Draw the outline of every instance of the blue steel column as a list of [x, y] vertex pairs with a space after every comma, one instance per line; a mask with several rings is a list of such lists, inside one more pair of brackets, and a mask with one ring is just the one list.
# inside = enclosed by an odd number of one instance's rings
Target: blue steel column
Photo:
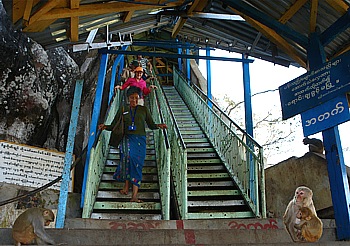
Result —
[[60, 188], [60, 192], [58, 206], [56, 221], [56, 228], [64, 228], [64, 222], [65, 218], [68, 195], [69, 184], [70, 180], [70, 175], [71, 171], [70, 170], [73, 159], [73, 153], [74, 143], [76, 132], [77, 124], [79, 116], [80, 103], [83, 85], [83, 80], [77, 80], [76, 82], [73, 102], [70, 122], [67, 142], [65, 155], [64, 166]]
[[[112, 67], [111, 76], [110, 89], [109, 94], [109, 98], [108, 102], [110, 103], [114, 93], [115, 82], [117, 67], [120, 62], [120, 66], [119, 67], [121, 72], [123, 70], [124, 66], [124, 56], [125, 55], [121, 54], [116, 58]], [[126, 50], [128, 47], [127, 45], [122, 47], [122, 50]], [[118, 76], [118, 80], [120, 80], [120, 76], [121, 74], [119, 72]]]
[[[179, 71], [183, 71], [182, 64], [182, 58], [180, 57], [178, 57], [178, 67]], [[182, 49], [180, 45], [179, 44], [178, 50], [178, 54], [182, 54]], [[176, 39], [176, 43], [177, 42], [180, 44], [178, 39]]]
[[[186, 60], [187, 78], [188, 84], [190, 84], [191, 80], [191, 71], [190, 64], [190, 60], [188, 57]], [[190, 53], [190, 49], [189, 51], [188, 45], [186, 45], [187, 49], [186, 47], [186, 54], [189, 55]], [[186, 44], [188, 44], [187, 42]]]
[[[336, 224], [337, 240], [350, 240], [350, 209], [349, 211], [350, 199], [348, 179], [345, 167], [341, 143], [339, 133], [338, 126], [337, 126], [324, 130], [322, 133], [327, 162], [328, 173], [331, 191], [333, 205]], [[308, 50], [308, 58], [311, 70], [314, 70], [321, 66], [326, 61], [323, 47], [316, 32], [310, 35], [310, 46]]]
[[91, 149], [95, 141], [98, 121], [100, 114], [103, 91], [108, 60], [108, 54], [106, 53], [102, 54], [101, 58], [99, 74], [98, 80], [96, 88], [96, 93], [94, 103], [90, 127], [90, 132], [89, 136], [88, 145], [84, 170], [84, 174], [82, 187], [81, 202], [81, 207], [83, 207], [85, 194], [86, 184], [87, 177], [89, 164], [90, 156]]
[[[252, 109], [251, 96], [250, 77], [249, 64], [245, 59], [249, 58], [248, 57], [248, 56], [244, 54], [242, 54], [242, 58], [243, 62], [242, 61], [243, 75], [244, 99], [245, 111], [245, 123], [246, 131], [252, 138], [253, 136], [253, 126]], [[250, 196], [254, 204], [256, 204], [255, 189], [254, 180], [255, 182], [255, 164], [253, 159], [250, 153], [249, 154], [249, 159], [248, 157], [250, 169], [249, 175], [250, 177]], [[252, 149], [253, 145], [247, 137], [247, 145], [251, 147]]]
[[[206, 60], [207, 72], [207, 95], [209, 99], [212, 99], [211, 86], [211, 67], [210, 60], [208, 59]], [[210, 57], [210, 47], [207, 46], [206, 49], [206, 56]], [[212, 107], [212, 104], [209, 100], [208, 102], [208, 106], [211, 107]]]

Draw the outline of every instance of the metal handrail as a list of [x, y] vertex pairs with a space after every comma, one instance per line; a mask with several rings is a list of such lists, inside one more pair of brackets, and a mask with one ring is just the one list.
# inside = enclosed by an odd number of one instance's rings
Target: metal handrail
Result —
[[163, 89], [162, 87], [162, 91], [168, 107], [172, 118], [174, 123], [177, 134], [179, 136], [181, 144], [184, 149], [186, 149], [186, 145], [183, 138], [182, 139], [182, 134], [181, 136], [180, 130], [174, 115], [173, 111], [170, 106], [168, 100], [168, 99], [165, 94]]
[[211, 99], [205, 94], [201, 88], [200, 88], [195, 84], [191, 81], [188, 80], [184, 75], [182, 71], [177, 70], [181, 75], [181, 77], [185, 80], [190, 83], [191, 86], [195, 87], [196, 90], [199, 91], [201, 95], [205, 97], [215, 108], [217, 110], [223, 115], [226, 116], [224, 117], [244, 134], [242, 135], [246, 135], [249, 140], [255, 144], [258, 148], [262, 148], [262, 146], [258, 143], [256, 141], [252, 136], [243, 129], [227, 115], [227, 113], [222, 110], [217, 104], [216, 102]]
[[174, 83], [176, 88], [183, 99], [188, 106], [210, 140], [226, 167], [232, 177], [242, 192], [243, 196], [254, 213], [258, 216], [266, 217], [265, 188], [263, 177], [264, 177], [263, 150], [260, 145], [254, 145], [254, 141], [244, 141], [237, 135], [236, 130], [233, 126], [237, 124], [227, 124], [203, 98], [186, 81], [178, 72], [176, 68], [173, 68], [174, 74]]

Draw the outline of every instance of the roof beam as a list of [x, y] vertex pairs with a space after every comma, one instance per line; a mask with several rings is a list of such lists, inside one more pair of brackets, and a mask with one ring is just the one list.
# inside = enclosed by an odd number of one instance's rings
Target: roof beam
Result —
[[[172, 31], [172, 38], [175, 38], [177, 36], [181, 29], [184, 25], [187, 20], [187, 18], [181, 17], [180, 16], [177, 22]], [[200, 2], [200, 0], [195, 0], [192, 4], [187, 12], [187, 14], [190, 14], [195, 10], [197, 6]], [[203, 9], [205, 5], [203, 5], [204, 2], [208, 2], [206, 1], [202, 1]]]
[[310, 18], [310, 30], [309, 28], [310, 33], [314, 33], [316, 30], [317, 17], [318, 7], [318, 0], [311, 0]]
[[235, 9], [231, 7], [231, 9], [242, 16], [246, 21], [264, 35], [270, 40], [274, 43], [282, 50], [303, 67], [306, 68], [306, 62], [303, 58], [299, 56], [294, 48], [282, 37], [275, 31], [272, 29], [253, 19], [248, 16], [247, 16]]
[[337, 11], [342, 14], [345, 14], [348, 9], [349, 9], [349, 5], [344, 2], [343, 0], [326, 0], [327, 3], [331, 6]]
[[[59, 8], [53, 9], [49, 11], [41, 17], [42, 20], [46, 20], [62, 18], [77, 17], [91, 15], [99, 15], [103, 14], [119, 12], [134, 11], [147, 9], [154, 8], [154, 5], [148, 5], [134, 4], [131, 2], [105, 2], [107, 3], [92, 4], [80, 5], [79, 9]], [[177, 2], [172, 2], [165, 5], [159, 5], [159, 7], [173, 7], [179, 5], [182, 1], [175, 1]]]
[[340, 55], [350, 50], [350, 44], [349, 44], [343, 48], [334, 55], [333, 57], [329, 58], [330, 61], [331, 59]]
[[[12, 22], [15, 23], [23, 17], [24, 15], [25, 10], [26, 6], [27, 5], [23, 4], [23, 0], [12, 0]], [[41, 0], [34, 0], [32, 6], [35, 6]]]
[[350, 9], [349, 7], [345, 14], [336, 21], [323, 32], [320, 37], [321, 42], [323, 46], [325, 46], [329, 43], [340, 33], [344, 31], [349, 27], [350, 27]]
[[309, 0], [297, 0], [280, 18], [278, 21], [283, 24], [284, 24], [295, 15], [295, 13]]
[[240, 12], [249, 17], [274, 30], [281, 35], [294, 41], [300, 45], [304, 48], [307, 48], [308, 42], [308, 38], [299, 33], [291, 28], [282, 24], [273, 18], [267, 15], [247, 4], [242, 0], [223, 0], [224, 3]]
[[[69, 37], [71, 42], [75, 42], [79, 41], [79, 17], [72, 17], [70, 18], [70, 22]], [[70, 0], [70, 8], [73, 9], [77, 9], [79, 8], [79, 4], [80, 0]]]
[[122, 19], [123, 22], [125, 23], [130, 21], [132, 17], [132, 16], [135, 11], [129, 11], [125, 13]]
[[[35, 22], [39, 20], [42, 16], [52, 9], [60, 3], [61, 3], [62, 0], [53, 0], [49, 1], [34, 14], [32, 16], [29, 21], [29, 25], [31, 25]], [[50, 18], [53, 19], [55, 18]], [[57, 19], [56, 17], [55, 19]]]
[[183, 54], [171, 53], [151, 52], [134, 51], [122, 50], [115, 50], [117, 49], [109, 50], [105, 49], [101, 49], [100, 48], [99, 53], [118, 54], [134, 55], [138, 55], [154, 57], [165, 57], [176, 58], [195, 59], [216, 60], [224, 61], [239, 62], [246, 62], [251, 63], [255, 61], [252, 59], [245, 59], [235, 58], [225, 57], [205, 56], [193, 55]]

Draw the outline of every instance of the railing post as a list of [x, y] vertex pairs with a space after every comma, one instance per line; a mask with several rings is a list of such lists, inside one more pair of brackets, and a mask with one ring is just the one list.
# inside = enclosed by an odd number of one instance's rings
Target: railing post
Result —
[[[211, 64], [209, 59], [206, 60], [207, 72], [207, 95], [209, 99], [212, 99], [211, 86]], [[208, 45], [206, 48], [206, 56], [210, 57], [210, 48]], [[211, 107], [212, 107], [212, 104], [209, 100], [208, 102], [208, 106]]]
[[65, 219], [66, 210], [70, 177], [71, 170], [70, 170], [73, 159], [73, 155], [74, 143], [76, 132], [77, 124], [79, 116], [80, 103], [83, 85], [83, 80], [77, 80], [76, 82], [73, 102], [70, 122], [67, 142], [65, 156], [64, 166], [61, 183], [57, 214], [56, 221], [56, 228], [63, 228]]
[[[246, 132], [252, 137], [253, 137], [253, 123], [252, 112], [251, 95], [250, 78], [249, 63], [245, 61], [248, 57], [247, 55], [243, 54], [242, 53], [242, 57], [243, 63], [242, 61], [243, 71], [243, 77], [244, 95], [245, 117]], [[249, 177], [250, 195], [252, 200], [256, 205], [256, 185], [257, 183], [255, 171], [255, 163], [250, 152], [247, 157], [249, 162]], [[246, 139], [246, 144], [251, 148], [253, 147], [251, 142], [249, 138]]]

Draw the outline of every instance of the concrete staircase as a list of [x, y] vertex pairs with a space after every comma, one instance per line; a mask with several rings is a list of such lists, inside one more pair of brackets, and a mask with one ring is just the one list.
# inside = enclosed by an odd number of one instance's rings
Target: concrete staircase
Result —
[[[324, 226], [324, 232], [319, 242], [315, 243], [293, 243], [285, 230], [281, 219], [270, 219], [223, 219], [201, 220], [141, 220], [137, 221], [133, 220], [110, 220], [88, 219], [67, 219], [65, 225], [65, 229], [47, 229], [47, 232], [53, 237], [57, 244], [66, 245], [300, 245], [350, 245], [350, 242], [336, 241], [336, 233], [334, 220], [323, 220]], [[11, 228], [2, 228], [0, 231], [0, 245], [13, 245], [11, 234]]]
[[123, 195], [119, 192], [123, 187], [124, 183], [115, 181], [113, 177], [117, 164], [120, 160], [119, 150], [112, 147], [110, 149], [99, 187], [91, 218], [96, 219], [112, 219], [135, 220], [158, 220], [162, 219], [158, 179], [158, 175], [154, 143], [153, 132], [147, 128], [146, 134], [147, 136], [147, 142], [146, 157], [143, 169], [143, 175], [138, 197], [144, 201], [143, 203], [132, 203], [130, 202], [132, 191], [131, 186], [128, 195]]
[[174, 116], [187, 149], [187, 177], [188, 203], [188, 213], [187, 218], [191, 219], [236, 218], [251, 218], [255, 216], [248, 205], [235, 182], [230, 176], [226, 168], [207, 137], [183, 100], [177, 91], [174, 86], [162, 86], [163, 90]]

